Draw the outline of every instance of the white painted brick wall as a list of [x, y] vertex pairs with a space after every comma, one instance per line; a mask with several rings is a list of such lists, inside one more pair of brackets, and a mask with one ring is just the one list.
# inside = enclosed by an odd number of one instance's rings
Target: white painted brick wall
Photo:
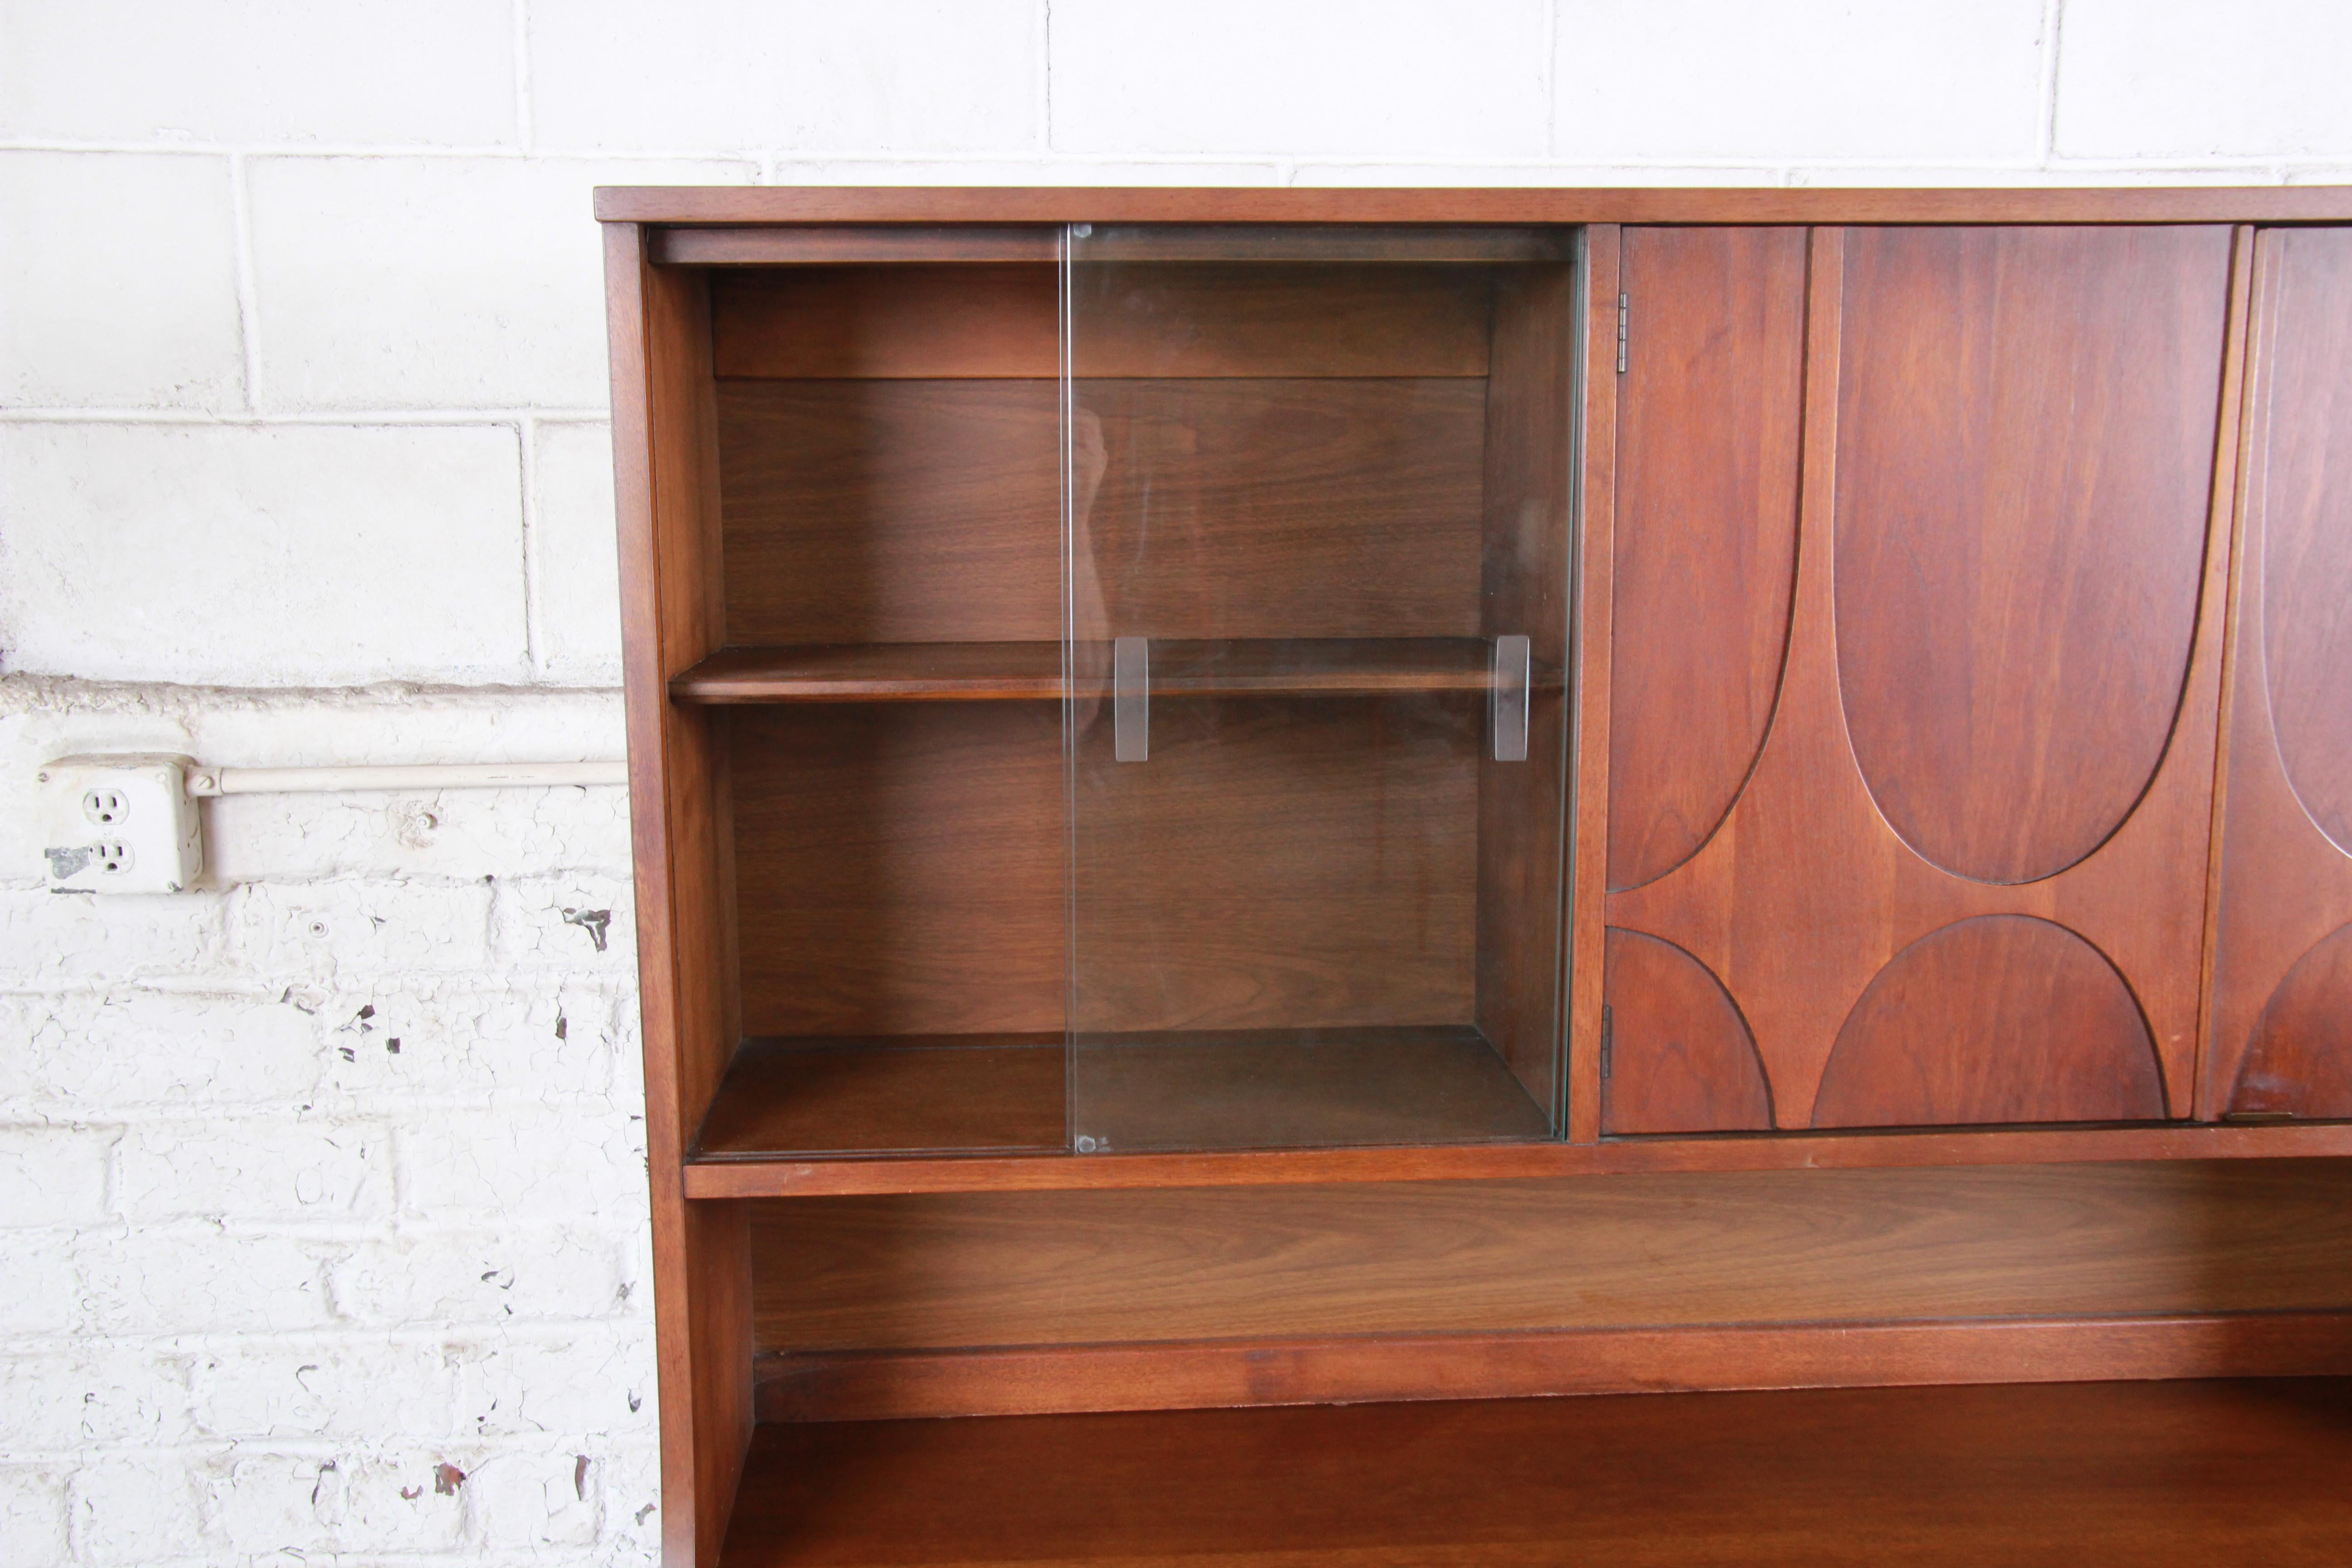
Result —
[[[595, 182], [1706, 184], [2317, 181], [2352, 175], [2351, 14], [2333, 0], [1803, 0], [1771, 7], [1730, 0], [373, 0], [296, 7], [257, 0], [0, 0], [0, 1566], [245, 1563], [310, 1553], [485, 1565], [650, 1563], [660, 1527], [625, 805], [615, 789], [236, 798], [206, 802], [207, 882], [181, 899], [58, 900], [40, 891], [28, 791], [39, 763], [69, 751], [163, 749], [228, 765], [604, 758], [621, 748], [599, 255], [586, 195]], [[602, 952], [582, 919], [610, 911]]]

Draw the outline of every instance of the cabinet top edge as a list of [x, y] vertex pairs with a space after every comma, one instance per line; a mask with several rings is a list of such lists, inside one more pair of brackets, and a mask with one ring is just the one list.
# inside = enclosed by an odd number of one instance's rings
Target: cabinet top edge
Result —
[[2352, 221], [2352, 184], [2291, 186], [1894, 188], [1878, 187], [1529, 188], [603, 186], [594, 190], [594, 216], [604, 222], [672, 225], [883, 223], [1255, 222], [1506, 224], [1850, 223], [2235, 223]]

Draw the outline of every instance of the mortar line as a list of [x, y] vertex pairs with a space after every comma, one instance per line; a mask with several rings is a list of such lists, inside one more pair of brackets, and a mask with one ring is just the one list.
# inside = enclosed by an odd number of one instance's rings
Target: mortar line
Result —
[[244, 399], [246, 410], [257, 414], [261, 405], [260, 385], [261, 346], [250, 201], [245, 154], [231, 153], [228, 163], [231, 189], [236, 292], [243, 360]]
[[2038, 105], [2037, 144], [2042, 165], [2047, 169], [2056, 157], [2055, 134], [2064, 0], [2044, 0]]
[[520, 497], [520, 565], [523, 580], [523, 623], [526, 665], [536, 679], [546, 677], [542, 595], [541, 585], [542, 563], [539, 528], [536, 450], [537, 424], [533, 417], [525, 414], [517, 423]]
[[535, 133], [531, 108], [529, 38], [529, 0], [511, 0], [511, 19], [517, 143], [519, 151], [526, 157], [532, 156]]

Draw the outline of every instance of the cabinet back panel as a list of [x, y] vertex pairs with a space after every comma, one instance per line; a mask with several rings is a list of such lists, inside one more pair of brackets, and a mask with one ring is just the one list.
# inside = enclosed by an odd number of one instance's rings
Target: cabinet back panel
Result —
[[1491, 269], [1480, 267], [1400, 264], [1360, 265], [1211, 263], [1081, 265], [1074, 268], [1072, 365], [1079, 377], [1484, 377], [1488, 370]]
[[734, 818], [743, 1030], [750, 1035], [873, 1035], [1059, 1031], [1066, 1016], [1063, 762], [1059, 704], [954, 702], [746, 709], [733, 719]]
[[[1487, 370], [1489, 268], [1402, 264], [1331, 268], [1315, 265], [1190, 263], [1081, 269], [1082, 328], [1074, 346], [1079, 375], [1138, 377], [1266, 376], [1484, 376]], [[1046, 378], [1059, 374], [1057, 277], [1050, 265], [799, 267], [719, 273], [712, 285], [716, 371], [720, 377]]]
[[767, 1349], [890, 1349], [1660, 1325], [2239, 1311], [2352, 1306], [2352, 1161], [2253, 1162], [1623, 1176], [1569, 1181], [792, 1199], [754, 1205], [752, 1265], [757, 1340]]
[[892, 378], [1012, 377], [1054, 379], [1058, 374], [1058, 279], [1051, 264], [951, 264], [789, 268], [716, 273], [712, 287], [714, 359], [719, 377]]
[[1083, 383], [1075, 395], [1075, 607], [1079, 636], [1230, 638], [1478, 636], [1486, 382], [1469, 379], [1285, 379], [1202, 381], [1104, 380]]
[[1061, 635], [1057, 388], [1052, 381], [720, 381], [719, 412], [728, 642], [737, 645], [914, 641], [1054, 640]]
[[1477, 761], [1484, 702], [1475, 694], [1381, 699], [1165, 700], [1152, 705], [1150, 761], [1139, 766], [1111, 761], [1108, 710], [1080, 708], [1075, 842], [1078, 1027], [1094, 1032], [1467, 1024], [1474, 1017]]

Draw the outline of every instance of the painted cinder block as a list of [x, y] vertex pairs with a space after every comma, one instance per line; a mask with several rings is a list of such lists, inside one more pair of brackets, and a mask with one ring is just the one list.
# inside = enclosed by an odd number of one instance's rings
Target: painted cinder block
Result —
[[0, 574], [0, 639], [12, 670], [115, 680], [311, 686], [380, 680], [518, 680], [526, 673], [516, 432], [494, 426], [211, 426], [39, 423], [0, 426], [0, 470], [8, 477], [11, 571]]
[[333, 1300], [340, 1318], [357, 1323], [445, 1330], [507, 1321], [567, 1321], [618, 1312], [638, 1300], [642, 1289], [617, 1226], [539, 1225], [535, 1226], [404, 1226], [398, 1237], [353, 1246], [331, 1269]]
[[100, 1220], [106, 1215], [107, 1160], [119, 1134], [113, 1128], [47, 1125], [0, 1124], [0, 1228], [66, 1226]]
[[415, 1119], [400, 1134], [401, 1205], [404, 1213], [438, 1218], [490, 1215], [526, 1221], [554, 1219], [585, 1223], [646, 1212], [647, 1201], [640, 1121], [614, 1122], [608, 1113], [509, 1103], [483, 1109], [454, 1109]]
[[1643, 0], [1637, 4], [1562, 4], [1555, 44], [1557, 112], [1552, 153], [1564, 163], [1726, 160], [1775, 163], [1937, 161], [2017, 171], [2039, 162], [2045, 0], [1977, 0], [1966, 5], [1852, 4], [1847, 0], [1792, 0], [1769, 6], [1725, 5], [1717, 0]]
[[200, 1120], [138, 1121], [126, 1125], [114, 1150], [114, 1208], [133, 1222], [196, 1217], [244, 1220], [355, 1220], [389, 1215], [393, 1205], [392, 1135], [386, 1127], [367, 1118], [290, 1111], [217, 1115]]
[[451, 882], [342, 880], [310, 884], [248, 884], [230, 894], [237, 951], [246, 969], [263, 980], [314, 980], [413, 973], [477, 973], [488, 964], [491, 889], [481, 881]]
[[233, 1441], [299, 1438], [364, 1444], [401, 1438], [453, 1439], [467, 1436], [456, 1417], [457, 1358], [437, 1337], [344, 1332], [243, 1338], [208, 1344], [189, 1356], [188, 1394], [191, 1425], [205, 1437]]
[[612, 437], [608, 424], [550, 421], [535, 426], [531, 554], [537, 616], [536, 652], [544, 676], [568, 683], [614, 685], [620, 679], [620, 631], [616, 536], [614, 513]]
[[204, 4], [157, 5], [140, 0], [77, 0], [68, 5], [18, 0], [5, 7], [9, 70], [0, 79], [0, 134], [15, 140], [152, 143], [509, 145], [516, 140], [517, 107], [511, 9], [500, 0], [404, 0], [398, 5], [291, 6], [263, 0], [208, 0]]
[[88, 1447], [165, 1447], [186, 1442], [195, 1434], [190, 1416], [187, 1357], [152, 1343], [84, 1341], [0, 1357], [0, 1397], [8, 1414], [7, 1442], [14, 1452], [64, 1455]]
[[1246, 0], [1057, 0], [1052, 13], [1052, 148], [1058, 153], [1523, 159], [1545, 153], [1549, 7], [1539, 0], [1466, 0], [1443, 6], [1368, 6], [1339, 0], [1298, 0], [1275, 6]]
[[0, 1568], [55, 1568], [68, 1560], [67, 1515], [65, 1495], [65, 1468], [58, 1466], [0, 1464]]
[[248, 174], [261, 363], [257, 400], [265, 410], [603, 409], [608, 398], [602, 246], [589, 208], [597, 184], [742, 184], [756, 177], [756, 164], [705, 161], [638, 163], [499, 158], [271, 158], [255, 159]]
[[2344, 163], [2352, 158], [2352, 96], [2345, 91], [2345, 62], [2352, 57], [2352, 10], [2334, 0], [2246, 0], [2223, 7], [2176, 0], [2070, 0], [2063, 12], [2055, 136], [2056, 152], [2067, 157], [2121, 161], [2223, 159], [2273, 163]]
[[243, 405], [245, 364], [236, 266], [236, 242], [230, 162], [225, 157], [18, 151], [0, 155], [0, 405], [37, 408], [228, 410]]
[[73, 1472], [69, 1492], [69, 1530], [76, 1568], [147, 1568], [150, 1564], [196, 1556], [204, 1543], [198, 1489], [184, 1452], [148, 1450], [92, 1455]]
[[208, 1221], [184, 1221], [163, 1225], [93, 1228], [78, 1233], [70, 1251], [80, 1289], [79, 1303], [87, 1329], [100, 1334], [154, 1335], [215, 1331], [268, 1332], [320, 1326], [329, 1319], [323, 1266], [339, 1245], [325, 1238], [306, 1237]]
[[209, 1104], [298, 1103], [310, 1098], [319, 1081], [322, 1049], [315, 1016], [289, 994], [194, 990], [163, 991], [123, 985], [97, 991], [0, 995], [0, 1115], [38, 1114], [80, 1118], [124, 1110]]
[[652, 7], [629, 0], [569, 0], [566, 5], [531, 6], [529, 35], [534, 134], [545, 149], [662, 153], [704, 151], [989, 152], [1031, 147], [1038, 128], [1038, 33], [1044, 11], [1031, 0], [867, 0], [853, 5], [828, 0], [679, 0]]

